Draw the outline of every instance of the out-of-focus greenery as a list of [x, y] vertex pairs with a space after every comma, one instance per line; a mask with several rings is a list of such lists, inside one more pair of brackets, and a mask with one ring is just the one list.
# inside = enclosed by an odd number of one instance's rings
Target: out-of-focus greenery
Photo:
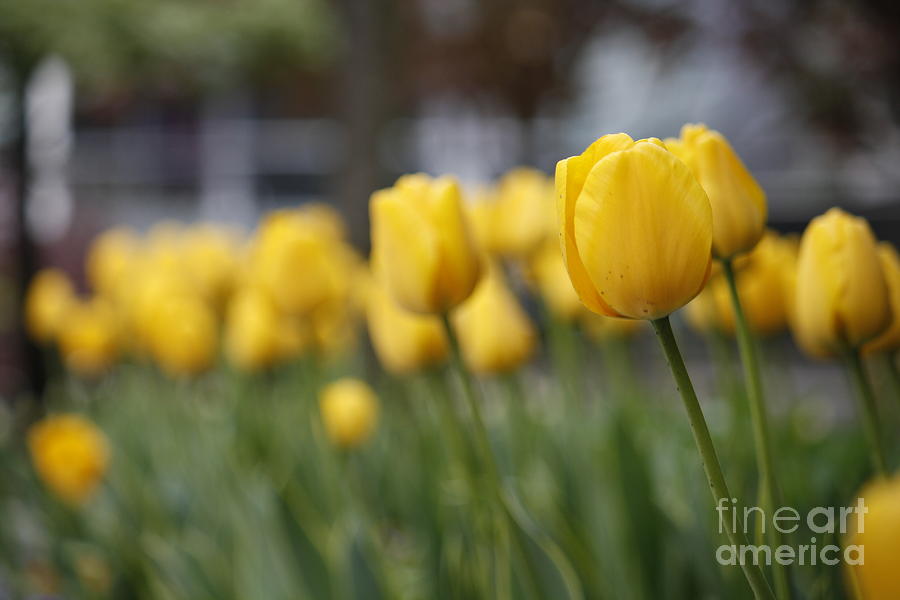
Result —
[[[483, 570], [492, 551], [483, 497], [471, 494], [460, 455], [452, 452], [439, 404], [458, 395], [453, 381], [441, 370], [399, 380], [368, 365], [364, 355], [326, 364], [309, 358], [254, 376], [221, 368], [192, 381], [172, 381], [148, 365], [122, 363], [99, 383], [63, 377], [48, 393], [49, 410], [85, 412], [108, 436], [113, 457], [105, 483], [95, 498], [79, 509], [56, 502], [34, 476], [11, 413], [4, 413], [0, 490], [0, 581], [19, 590], [54, 592], [73, 598], [495, 598], [491, 575]], [[739, 571], [717, 567], [713, 553], [720, 540], [689, 430], [672, 392], [632, 377], [660, 367], [658, 359], [635, 361], [634, 350], [621, 340], [594, 345], [558, 323], [549, 331], [567, 346], [560, 356], [578, 357], [585, 397], [569, 397], [547, 363], [513, 376], [483, 381], [488, 426], [512, 506], [523, 507], [514, 520], [532, 555], [514, 558], [510, 578], [513, 598], [740, 598], [746, 593]], [[786, 496], [796, 508], [847, 503], [867, 472], [864, 446], [854, 426], [812, 429], [806, 404], [800, 402], [778, 421], [776, 438]], [[333, 448], [324, 433], [315, 396], [323, 384], [348, 373], [375, 381], [383, 409], [377, 433], [368, 445], [347, 453]], [[755, 471], [744, 400], [723, 369], [719, 390], [705, 407], [737, 494], [751, 498]], [[796, 576], [813, 598], [838, 598], [842, 588], [840, 567], [798, 566]], [[536, 565], [540, 582], [528, 581], [523, 565], [526, 559]], [[785, 375], [772, 367], [773, 382]], [[793, 539], [806, 542], [802, 528]]]
[[337, 45], [336, 23], [331, 4], [320, 0], [164, 0], [152, 2], [139, 2], [132, 0], [82, 0], [71, 2], [0, 0], [0, 60], [10, 61], [18, 68], [26, 68], [48, 54], [59, 54], [69, 61], [84, 86], [103, 89], [139, 81], [143, 83], [165, 81], [169, 85], [182, 81], [205, 85], [221, 85], [238, 80], [245, 80], [290, 67], [319, 65], [333, 55]]

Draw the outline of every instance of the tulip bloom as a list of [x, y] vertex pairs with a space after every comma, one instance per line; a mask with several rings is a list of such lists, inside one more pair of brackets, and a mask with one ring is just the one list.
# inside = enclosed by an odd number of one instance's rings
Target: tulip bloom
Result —
[[852, 216], [837, 208], [833, 208], [825, 214], [814, 219], [807, 228], [802, 238], [797, 267], [795, 299], [795, 335], [800, 346], [813, 356], [824, 358], [840, 355], [849, 350], [855, 350], [887, 329], [891, 321], [891, 313], [888, 289], [877, 252], [875, 239], [866, 220]]
[[713, 229], [712, 211], [707, 196], [686, 165], [665, 149], [659, 140], [633, 141], [627, 134], [612, 134], [600, 138], [579, 155], [557, 163], [556, 180], [562, 251], [572, 283], [583, 303], [592, 311], [602, 315], [652, 320], [666, 316], [684, 305], [700, 292], [709, 274]]
[[27, 440], [32, 462], [40, 478], [51, 491], [64, 501], [73, 505], [80, 505], [87, 501], [97, 488], [105, 473], [109, 462], [109, 451], [107, 439], [94, 424], [79, 415], [60, 415], [47, 417], [29, 428]]
[[378, 399], [373, 391], [365, 382], [355, 379], [345, 378], [329, 384], [321, 392], [319, 397], [320, 411], [325, 431], [332, 443], [343, 448], [356, 447], [366, 442], [371, 436], [377, 424], [379, 411]]
[[198, 297], [192, 296], [177, 296], [163, 299], [157, 308], [149, 325], [149, 346], [152, 356], [164, 371], [173, 376], [196, 375], [210, 368], [215, 360], [217, 348], [217, 331], [214, 313], [207, 304]]
[[273, 304], [266, 294], [259, 289], [247, 288], [238, 291], [230, 300], [226, 314], [224, 338], [224, 351], [229, 361], [239, 369], [253, 371], [272, 366], [280, 358], [282, 350], [280, 329], [281, 319]]
[[[736, 282], [745, 316], [752, 331], [761, 336], [769, 336], [779, 333], [786, 327], [788, 320], [788, 287], [792, 279], [788, 270], [794, 258], [791, 244], [770, 231], [752, 251], [736, 261]], [[715, 329], [731, 335], [735, 333], [735, 323], [734, 310], [725, 278], [721, 274], [711, 278], [703, 292], [686, 307], [686, 314], [690, 324], [700, 331]]]
[[498, 183], [494, 209], [491, 220], [493, 245], [498, 253], [508, 256], [526, 256], [532, 252], [547, 238], [553, 235], [552, 225], [554, 218], [554, 193], [552, 181], [542, 172], [528, 168], [518, 168], [510, 171], [503, 176]]
[[436, 316], [413, 313], [398, 305], [376, 273], [369, 289], [366, 304], [366, 313], [370, 338], [377, 357], [387, 371], [397, 374], [408, 373], [446, 361], [448, 352], [447, 339], [441, 322]]
[[876, 600], [900, 598], [900, 578], [897, 573], [897, 557], [900, 552], [900, 478], [895, 477], [891, 480], [881, 480], [869, 485], [859, 495], [864, 499], [867, 512], [861, 516], [857, 514], [853, 528], [847, 541], [849, 545], [854, 545], [864, 548], [864, 555], [860, 554], [860, 564], [849, 565], [850, 574], [859, 592], [859, 600]]
[[114, 298], [124, 278], [127, 278], [139, 251], [140, 241], [136, 233], [130, 229], [117, 227], [103, 232], [92, 241], [86, 257], [86, 275], [94, 291], [109, 298]]
[[420, 313], [443, 314], [460, 304], [472, 293], [480, 275], [479, 256], [463, 209], [458, 183], [451, 177], [432, 179], [424, 174], [402, 176], [393, 187], [375, 192], [370, 201], [372, 249], [383, 260], [385, 282], [392, 295], [399, 304], [409, 310]]
[[119, 322], [112, 308], [104, 299], [97, 298], [89, 302], [75, 304], [67, 313], [65, 320], [60, 329], [58, 341], [60, 352], [67, 367], [77, 373], [90, 377], [98, 376], [111, 367], [120, 354]]
[[31, 336], [39, 342], [49, 342], [55, 339], [65, 319], [67, 313], [76, 302], [73, 286], [67, 276], [62, 271], [55, 269], [42, 269], [30, 283], [25, 300], [25, 319], [27, 328]]
[[530, 258], [528, 264], [529, 281], [536, 289], [552, 314], [565, 321], [572, 321], [580, 315], [584, 309], [574, 288], [569, 277], [560, 250], [557, 240], [547, 239]]
[[891, 244], [883, 242], [878, 245], [879, 258], [889, 291], [892, 316], [891, 325], [877, 337], [866, 344], [863, 348], [865, 353], [895, 352], [900, 346], [900, 256]]
[[713, 211], [713, 250], [716, 258], [729, 259], [740, 253], [750, 251], [763, 236], [767, 215], [767, 207], [765, 193], [746, 168], [725, 137], [701, 124], [696, 125], [688, 124], [682, 128], [680, 140], [667, 139], [665, 144], [689, 166], [708, 196]]
[[472, 372], [484, 374], [506, 372], [516, 369], [530, 358], [536, 346], [536, 333], [529, 318], [506, 283], [499, 266], [493, 265], [489, 269], [471, 297], [453, 313], [453, 324], [458, 337], [462, 355], [466, 365]]

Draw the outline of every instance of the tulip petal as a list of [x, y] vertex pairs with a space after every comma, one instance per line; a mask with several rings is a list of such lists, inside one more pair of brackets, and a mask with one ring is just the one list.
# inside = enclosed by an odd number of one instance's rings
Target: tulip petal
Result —
[[574, 227], [576, 202], [592, 167], [601, 159], [611, 153], [630, 147], [634, 142], [626, 133], [606, 135], [598, 139], [581, 154], [558, 162], [555, 177], [557, 196], [557, 206], [562, 254], [574, 288], [582, 302], [593, 312], [609, 316], [620, 316], [601, 297], [593, 285], [579, 255], [575, 242], [575, 234]]
[[712, 214], [708, 199], [688, 168], [673, 155], [654, 143], [638, 143], [630, 149], [610, 154], [598, 162], [589, 173], [575, 207], [574, 228], [576, 247], [594, 287], [610, 307], [622, 316], [644, 319], [654, 319], [667, 315], [684, 305], [698, 293], [708, 275], [712, 238]]
[[370, 204], [372, 227], [372, 244], [380, 254], [379, 259], [384, 266], [385, 276], [397, 302], [409, 310], [420, 312], [429, 312], [435, 309], [437, 277], [440, 259], [439, 242], [425, 215], [416, 209], [420, 202], [405, 202], [401, 191], [394, 189], [376, 191]]
[[725, 138], [719, 132], [710, 130], [699, 134], [693, 147], [694, 151], [688, 158], [700, 183], [708, 194], [714, 215], [714, 249], [717, 256], [727, 258], [752, 249], [762, 237], [767, 216], [767, 209], [765, 193], [746, 168]]
[[437, 238], [440, 249], [440, 277], [437, 282], [440, 297], [445, 303], [444, 310], [452, 308], [470, 296], [480, 276], [480, 262], [473, 243], [473, 235], [463, 209], [459, 187], [455, 179], [450, 177], [442, 177], [434, 180], [431, 192], [430, 205], [433, 230], [437, 232]]

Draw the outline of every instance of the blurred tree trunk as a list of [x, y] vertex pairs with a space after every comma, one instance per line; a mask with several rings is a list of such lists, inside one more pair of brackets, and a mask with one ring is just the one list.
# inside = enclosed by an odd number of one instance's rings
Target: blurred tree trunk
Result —
[[381, 184], [378, 154], [378, 135], [385, 118], [386, 92], [385, 88], [383, 22], [389, 8], [383, 0], [341, 0], [339, 4], [344, 25], [346, 48], [345, 46], [338, 90], [339, 118], [344, 128], [344, 148], [343, 163], [336, 175], [336, 204], [347, 218], [352, 240], [364, 249], [368, 246], [368, 197]]

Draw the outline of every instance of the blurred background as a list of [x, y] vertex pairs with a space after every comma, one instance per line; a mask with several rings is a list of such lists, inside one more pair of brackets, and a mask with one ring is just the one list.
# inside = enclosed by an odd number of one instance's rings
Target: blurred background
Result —
[[893, 0], [823, 1], [743, 0], [520, 0], [83, 0], [0, 0], [0, 395], [8, 399], [43, 386], [40, 361], [20, 330], [20, 303], [25, 284], [39, 266], [58, 266], [83, 282], [82, 258], [89, 239], [112, 224], [129, 224], [142, 231], [160, 219], [209, 220], [251, 228], [262, 211], [312, 200], [334, 203], [348, 218], [353, 241], [367, 249], [369, 193], [405, 172], [456, 173], [468, 187], [487, 182], [514, 165], [533, 165], [551, 174], [557, 159], [577, 153], [601, 134], [623, 130], [635, 137], [676, 135], [683, 122], [702, 121], [726, 134], [768, 194], [772, 227], [797, 232], [813, 216], [836, 204], [869, 218], [879, 238], [900, 241], [900, 5]]

